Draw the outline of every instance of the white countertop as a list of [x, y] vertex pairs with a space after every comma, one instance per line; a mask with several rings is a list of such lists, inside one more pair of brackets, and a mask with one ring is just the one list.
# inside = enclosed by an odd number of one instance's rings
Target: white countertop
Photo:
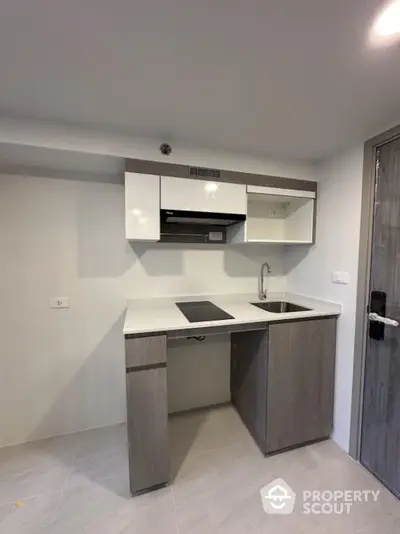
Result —
[[[267, 299], [261, 302], [275, 301], [286, 301], [306, 307], [312, 308], [308, 311], [287, 313], [269, 313], [250, 304], [254, 302], [260, 302], [257, 294], [200, 295], [192, 296], [145, 299], [135, 299], [128, 302], [123, 334], [138, 334], [185, 329], [202, 328], [213, 326], [224, 326], [249, 323], [257, 323], [274, 322], [297, 318], [308, 318], [335, 315], [341, 315], [341, 304], [334, 303], [291, 293], [269, 293]], [[174, 303], [185, 301], [210, 301], [235, 318], [234, 319], [215, 321], [189, 322], [179, 309]]]

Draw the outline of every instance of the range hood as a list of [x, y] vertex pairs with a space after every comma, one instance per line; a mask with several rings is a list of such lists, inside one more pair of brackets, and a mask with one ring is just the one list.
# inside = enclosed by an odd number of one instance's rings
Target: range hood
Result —
[[246, 216], [242, 214], [217, 213], [209, 212], [178, 210], [162, 209], [161, 212], [161, 222], [169, 224], [196, 225], [221, 226], [226, 227], [246, 220]]

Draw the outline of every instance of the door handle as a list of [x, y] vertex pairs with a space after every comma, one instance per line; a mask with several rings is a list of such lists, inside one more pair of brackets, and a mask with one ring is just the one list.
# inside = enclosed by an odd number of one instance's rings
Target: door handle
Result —
[[396, 327], [398, 327], [399, 326], [399, 322], [393, 319], [381, 316], [376, 313], [369, 313], [369, 320], [381, 323], [385, 325]]

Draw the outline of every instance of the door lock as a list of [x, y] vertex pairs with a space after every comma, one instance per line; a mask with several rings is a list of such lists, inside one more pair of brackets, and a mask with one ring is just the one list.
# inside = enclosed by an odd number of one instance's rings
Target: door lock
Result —
[[379, 341], [380, 340], [384, 340], [385, 324], [387, 324], [384, 320], [386, 313], [386, 293], [382, 291], [372, 291], [371, 293], [369, 311], [370, 324], [369, 325], [369, 338]]

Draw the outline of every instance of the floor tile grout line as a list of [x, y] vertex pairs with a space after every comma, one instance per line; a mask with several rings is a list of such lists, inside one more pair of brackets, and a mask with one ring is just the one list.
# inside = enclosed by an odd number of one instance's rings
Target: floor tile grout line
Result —
[[125, 449], [126, 449], [128, 445], [128, 441], [126, 441], [119, 444], [113, 445], [112, 446], [101, 451], [91, 451], [86, 454], [79, 454], [78, 455], [79, 451], [75, 454], [74, 458], [74, 462], [75, 462], [87, 455], [89, 455], [94, 458], [103, 456], [108, 455], [111, 453], [114, 453], [120, 450]]
[[171, 489], [171, 493], [173, 505], [174, 515], [175, 522], [177, 534], [180, 534], [180, 531], [178, 518], [176, 509], [176, 505], [174, 491], [172, 485], [170, 487]]
[[[225, 450], [229, 450], [240, 445], [245, 446], [250, 446], [249, 443], [252, 443], [245, 440], [239, 440], [235, 442], [222, 445], [218, 445], [213, 447], [198, 451], [195, 450], [194, 452], [190, 450], [188, 451], [191, 455], [193, 457], [202, 456], [216, 451]], [[262, 454], [261, 451], [260, 454]]]
[[18, 498], [10, 501], [6, 501], [0, 502], [0, 506], [1, 506], [15, 505], [18, 501], [24, 502], [40, 497], [46, 496], [52, 494], [59, 492], [63, 493], [63, 490], [61, 486], [59, 489], [55, 489], [47, 491], [43, 491], [27, 496], [21, 496], [21, 498]]
[[[47, 495], [52, 494], [59, 491], [61, 492], [60, 502], [61, 502], [65, 491], [66, 484], [72, 473], [74, 469], [74, 465], [76, 456], [76, 449], [72, 456], [70, 464], [71, 464], [67, 470], [65, 465], [63, 469], [60, 465], [59, 468], [65, 470], [66, 474], [65, 479], [61, 485], [60, 483], [60, 488], [55, 490], [46, 491], [42, 491], [29, 495], [24, 495], [20, 497], [20, 499], [8, 501], [0, 502], [0, 506], [15, 505], [19, 501], [26, 501], [43, 496]], [[21, 472], [14, 476], [13, 477], [19, 476], [23, 475], [31, 469], [26, 470]], [[48, 453], [52, 456], [51, 452]]]
[[[53, 525], [55, 521], [55, 516], [56, 512], [61, 504], [63, 496], [63, 491], [59, 490], [61, 493], [60, 498], [58, 502], [55, 506], [53, 510], [50, 511], [41, 518], [42, 523], [46, 518], [47, 517], [52, 516], [51, 524]], [[23, 498], [23, 501], [28, 501], [33, 499], [42, 497], [43, 496], [50, 495], [57, 492], [52, 491], [48, 492], [36, 494], [31, 496], [27, 498]], [[15, 507], [16, 503], [15, 501], [11, 501], [11, 502], [4, 504], [0, 506], [4, 506], [11, 505]], [[24, 526], [24, 531], [28, 528], [27, 524], [25, 528]], [[3, 522], [4, 521], [0, 521], [0, 526]]]
[[61, 495], [58, 503], [54, 509], [53, 512], [52, 525], [54, 525], [56, 518], [57, 513], [61, 505], [64, 498], [67, 485], [69, 480], [71, 476], [74, 471], [74, 468], [76, 456], [76, 451], [77, 445], [74, 451], [71, 463], [72, 464], [68, 473], [64, 481], [63, 486], [61, 491]]

